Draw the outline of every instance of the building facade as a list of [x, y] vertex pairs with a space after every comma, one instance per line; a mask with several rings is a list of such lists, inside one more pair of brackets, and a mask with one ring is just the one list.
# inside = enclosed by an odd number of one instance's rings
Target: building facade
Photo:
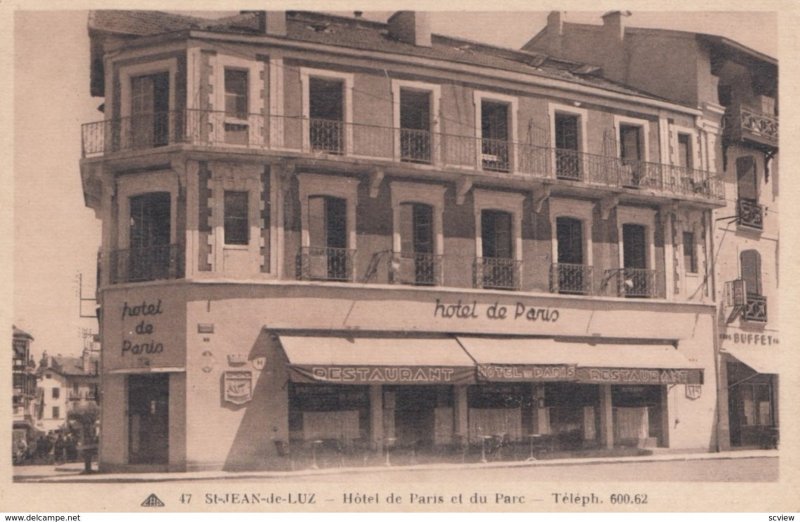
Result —
[[60, 355], [50, 356], [44, 351], [37, 373], [39, 377], [39, 401], [36, 425], [38, 429], [47, 432], [65, 429], [72, 413], [97, 413], [99, 406], [99, 358], [86, 347], [80, 357], [64, 356]]
[[[770, 447], [777, 445], [779, 420], [778, 387], [781, 356], [778, 317], [779, 249], [778, 198], [779, 194], [778, 135], [778, 61], [726, 38], [708, 34], [626, 27], [626, 13], [612, 12], [605, 14], [602, 25], [568, 23], [562, 13], [552, 12], [545, 27], [523, 49], [543, 52], [566, 59], [581, 60], [601, 66], [605, 77], [702, 110], [698, 123], [709, 134], [709, 169], [719, 174], [725, 185], [726, 205], [714, 210], [715, 298], [718, 305], [720, 448], [763, 446]], [[691, 164], [691, 145], [679, 140], [673, 150], [683, 164]]]
[[37, 386], [37, 379], [35, 371], [35, 363], [32, 357], [30, 347], [33, 337], [28, 333], [12, 325], [12, 355], [13, 389], [12, 393], [13, 425], [13, 442], [16, 447], [18, 439], [24, 439], [26, 444], [30, 441], [35, 432], [35, 417], [37, 402], [36, 390]]
[[[431, 34], [425, 13], [398, 12], [385, 23], [306, 12], [252, 12], [216, 21], [157, 13], [97, 11], [90, 16], [92, 95], [103, 97], [104, 120], [84, 125], [81, 172], [86, 202], [103, 224], [100, 287], [103, 404], [100, 464], [104, 470], [288, 469], [355, 457], [359, 463], [397, 459], [477, 458], [499, 449], [524, 458], [540, 443], [553, 451], [654, 447], [706, 450], [716, 447], [717, 374], [714, 348], [717, 320], [711, 271], [713, 211], [726, 205], [724, 184], [709, 170], [713, 135], [701, 125], [703, 110], [651, 96], [601, 77], [595, 66]], [[672, 153], [672, 143], [688, 138], [692, 146], [689, 166]]]

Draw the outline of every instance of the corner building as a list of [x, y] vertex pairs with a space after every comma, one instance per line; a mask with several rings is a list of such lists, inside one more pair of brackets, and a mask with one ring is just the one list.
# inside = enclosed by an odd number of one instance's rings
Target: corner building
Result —
[[[715, 310], [710, 280], [712, 211], [725, 205], [724, 187], [708, 161], [708, 132], [696, 124], [702, 112], [605, 80], [593, 66], [430, 34], [425, 13], [398, 12], [385, 23], [306, 12], [250, 12], [217, 21], [150, 12], [96, 11], [90, 15], [92, 94], [103, 97], [104, 120], [84, 125], [81, 169], [85, 200], [103, 222], [100, 286], [103, 402], [100, 462], [103, 470], [296, 469], [312, 466], [489, 458], [522, 459], [536, 452], [663, 448], [707, 450], [716, 446]], [[670, 151], [682, 135], [692, 143], [692, 166], [681, 164]]]

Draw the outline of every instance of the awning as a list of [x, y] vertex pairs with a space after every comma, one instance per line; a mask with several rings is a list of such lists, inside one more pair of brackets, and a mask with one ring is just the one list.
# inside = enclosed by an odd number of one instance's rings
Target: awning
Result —
[[702, 384], [702, 368], [689, 361], [671, 344], [594, 344], [558, 341], [553, 339], [465, 337], [459, 335], [458, 340], [478, 365], [478, 376], [480, 380], [497, 382], [544, 381], [572, 381], [603, 384]]
[[136, 368], [130, 368], [114, 369], [107, 372], [109, 374], [139, 374], [162, 373], [179, 373], [187, 371], [182, 367], [140, 367]]
[[279, 335], [280, 341], [289, 362], [290, 377], [293, 382], [349, 384], [465, 384], [474, 382], [474, 363], [454, 338], [386, 338], [364, 337]]
[[774, 349], [766, 350], [762, 350], [754, 349], [750, 347], [732, 345], [726, 346], [722, 349], [723, 353], [727, 353], [751, 368], [759, 374], [778, 374], [780, 363], [780, 352]]

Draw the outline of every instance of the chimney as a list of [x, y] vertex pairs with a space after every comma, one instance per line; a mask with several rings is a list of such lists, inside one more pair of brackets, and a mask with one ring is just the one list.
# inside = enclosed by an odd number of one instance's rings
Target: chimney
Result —
[[631, 11], [609, 11], [602, 16], [604, 32], [612, 37], [617, 41], [623, 42], [625, 26], [623, 18], [631, 15]]
[[431, 47], [431, 33], [429, 19], [427, 13], [411, 11], [398, 11], [389, 18], [387, 23], [390, 36], [400, 41], [418, 46]]
[[551, 37], [556, 36], [563, 36], [563, 25], [565, 16], [565, 13], [561, 11], [551, 11], [547, 18], [547, 31]]
[[262, 34], [270, 36], [286, 36], [286, 11], [240, 11], [240, 14], [256, 14], [258, 22], [258, 29]]

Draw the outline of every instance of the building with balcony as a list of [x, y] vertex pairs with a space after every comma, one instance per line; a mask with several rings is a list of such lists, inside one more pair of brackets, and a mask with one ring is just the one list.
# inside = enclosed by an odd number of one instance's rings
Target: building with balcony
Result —
[[13, 443], [15, 447], [19, 439], [24, 439], [26, 444], [31, 441], [35, 431], [35, 415], [37, 402], [36, 398], [37, 378], [35, 371], [35, 363], [31, 354], [30, 345], [34, 339], [31, 334], [12, 325], [12, 365], [13, 383], [12, 399], [13, 431]]
[[[94, 11], [90, 16], [92, 95], [104, 98], [102, 120], [84, 125], [81, 171], [85, 200], [103, 222], [100, 285], [103, 402], [100, 465], [104, 470], [294, 469], [353, 459], [359, 463], [436, 459], [524, 458], [537, 451], [657, 447], [706, 450], [716, 446], [715, 311], [711, 267], [713, 210], [726, 206], [724, 185], [709, 162], [712, 134], [702, 124], [704, 111], [604, 79], [597, 68], [533, 52], [517, 51], [431, 34], [425, 13], [397, 12], [384, 23], [311, 12], [250, 12], [216, 21], [149, 12]], [[684, 157], [672, 152], [677, 142], [690, 144]]]
[[[604, 15], [602, 25], [569, 23], [560, 12], [552, 12], [546, 27], [525, 45], [524, 50], [543, 52], [565, 59], [580, 60], [602, 67], [604, 77], [701, 110], [697, 123], [708, 134], [707, 167], [718, 174], [725, 186], [726, 202], [714, 210], [714, 294], [718, 307], [719, 354], [720, 448], [776, 445], [778, 432], [778, 377], [780, 362], [778, 315], [778, 108], [777, 103], [778, 63], [775, 59], [726, 38], [708, 34], [626, 27], [626, 13], [611, 12]], [[671, 153], [681, 165], [691, 164], [693, 141], [684, 141], [679, 134], [671, 144]]]
[[38, 429], [47, 432], [64, 429], [72, 413], [97, 412], [99, 408], [99, 356], [86, 348], [80, 357], [64, 356], [60, 355], [50, 356], [44, 351], [37, 371], [39, 378], [39, 401], [36, 425]]

